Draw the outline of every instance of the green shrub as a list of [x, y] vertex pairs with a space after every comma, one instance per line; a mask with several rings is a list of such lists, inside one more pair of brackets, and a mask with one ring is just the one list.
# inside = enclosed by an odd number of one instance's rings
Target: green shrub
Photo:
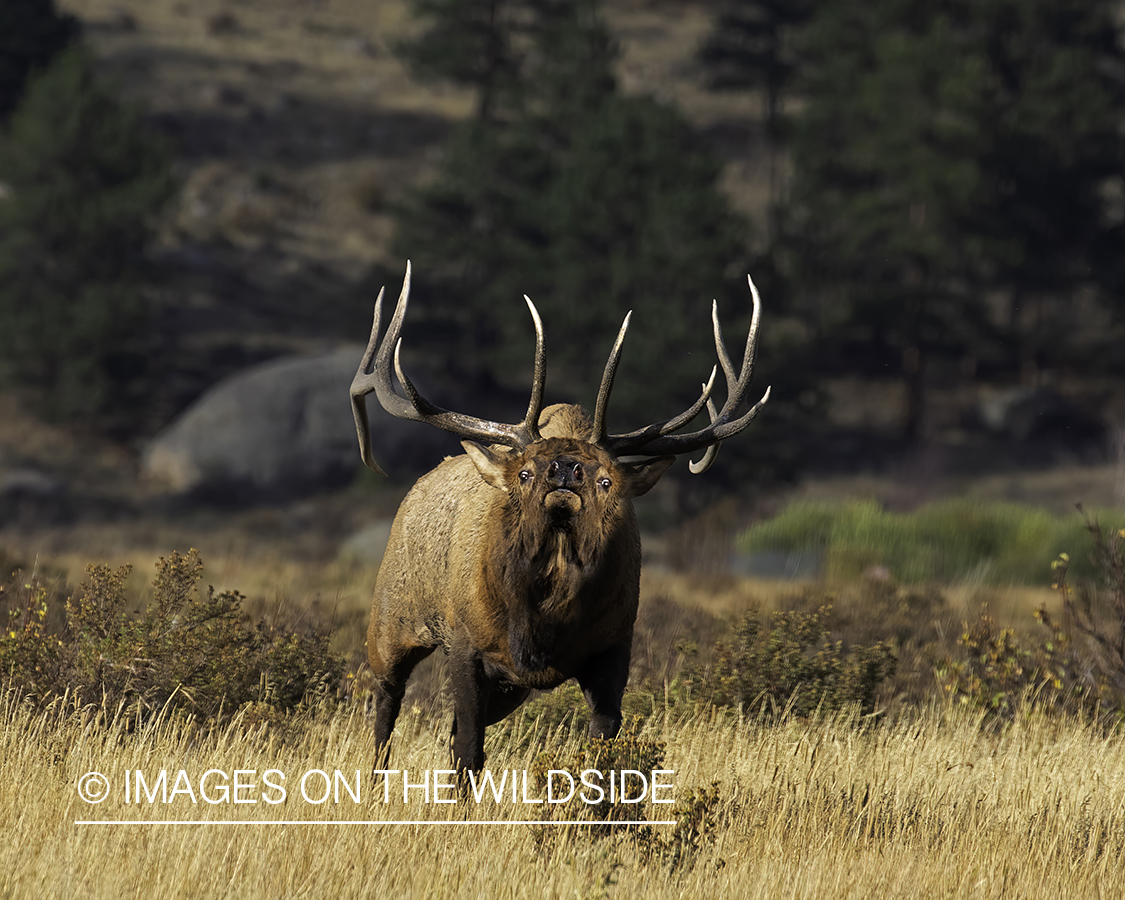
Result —
[[266, 703], [282, 711], [294, 708], [310, 695], [334, 688], [343, 674], [343, 661], [328, 650], [328, 633], [320, 628], [294, 634], [263, 622], [252, 625], [241, 611], [243, 596], [235, 591], [199, 590], [202, 563], [196, 550], [185, 554], [175, 552], [157, 562], [152, 602], [140, 612], [131, 612], [124, 584], [131, 568], [90, 565], [79, 593], [65, 603], [65, 619], [60, 628], [49, 628], [49, 591], [35, 579], [10, 583], [0, 593], [7, 606], [7, 626], [0, 638], [0, 661], [10, 682], [43, 699], [69, 692], [84, 702], [124, 703], [138, 718], [169, 705], [182, 708], [201, 720], [227, 714], [247, 703]]
[[[612, 837], [633, 842], [646, 860], [658, 860], [674, 870], [691, 864], [699, 850], [713, 842], [729, 810], [721, 810], [720, 783], [714, 782], [708, 788], [693, 790], [670, 807], [653, 806], [649, 801], [634, 803], [611, 802], [608, 793], [597, 803], [587, 803], [579, 798], [546, 809], [545, 816], [592, 823], [571, 832], [551, 826], [536, 826], [532, 834], [540, 853], [550, 854], [571, 835], [587, 842]], [[591, 768], [603, 773], [635, 770], [647, 775], [664, 767], [664, 743], [639, 738], [635, 721], [613, 740], [593, 739], [571, 752], [541, 752], [530, 770], [540, 794], [546, 793], [548, 772], [553, 769], [577, 774]], [[652, 818], [673, 819], [677, 822], [670, 834], [665, 834], [649, 825], [619, 824], [643, 822]]]
[[951, 606], [942, 590], [932, 583], [901, 586], [882, 571], [832, 590], [826, 590], [823, 586], [809, 585], [797, 593], [780, 599], [779, 605], [782, 610], [811, 613], [826, 605], [831, 605], [830, 633], [833, 641], [842, 640], [847, 647], [871, 647], [881, 643], [888, 646], [896, 659], [893, 675], [888, 676], [878, 690], [879, 704], [888, 707], [930, 702], [937, 686], [934, 675], [935, 666], [952, 652], [953, 640], [958, 633], [961, 617]]
[[715, 781], [706, 788], [694, 789], [674, 805], [672, 816], [676, 823], [670, 836], [665, 837], [649, 826], [643, 826], [637, 837], [643, 857], [660, 859], [672, 870], [691, 865], [701, 848], [714, 844], [717, 836], [730, 818], [733, 806], [722, 809], [721, 782]]
[[[935, 580], [947, 582], [970, 578], [993, 584], [1042, 582], [1048, 578], [1047, 561], [1084, 543], [1083, 523], [1073, 517], [1060, 518], [1040, 509], [1007, 503], [955, 499], [927, 505], [905, 515], [888, 512], [869, 500], [839, 504], [796, 502], [774, 519], [753, 526], [739, 537], [738, 546], [744, 553], [769, 550], [788, 552], [817, 551], [824, 553], [824, 575], [833, 580], [851, 580], [876, 566], [886, 567], [897, 581], [909, 584]], [[1107, 512], [1104, 519], [1125, 525], [1125, 515]], [[1093, 574], [1091, 566], [1082, 565], [1083, 574]]]
[[588, 724], [589, 718], [588, 708], [583, 694], [576, 682], [570, 681], [552, 690], [543, 693], [519, 707], [517, 717], [527, 724], [538, 721], [549, 730], [555, 730], [564, 725], [568, 725], [576, 729], [582, 729]]
[[[543, 793], [547, 788], [547, 773], [554, 768], [577, 774], [592, 768], [602, 773], [617, 772], [627, 769], [648, 773], [663, 766], [665, 744], [639, 738], [632, 727], [625, 727], [617, 737], [612, 739], [591, 738], [572, 753], [542, 752], [538, 755], [531, 771], [537, 787]], [[587, 803], [578, 798], [551, 808], [563, 810], [566, 818], [585, 819], [606, 823], [613, 821], [644, 821], [652, 810], [648, 803], [621, 803], [618, 797], [612, 802], [607, 784], [605, 794], [598, 803]], [[591, 836], [598, 837], [610, 834], [616, 827], [609, 824], [589, 825]]]
[[[1043, 606], [1034, 613], [1042, 629], [1031, 642], [1021, 642], [1012, 629], [998, 629], [986, 611], [964, 629], [958, 643], [962, 652], [958, 659], [947, 658], [937, 671], [945, 690], [965, 704], [971, 704], [994, 716], [1010, 718], [1027, 707], [1120, 718], [1125, 711], [1125, 528], [1119, 528], [1107, 537], [1097, 519], [1092, 519], [1083, 512], [1084, 526], [1093, 542], [1087, 556], [1086, 571], [1093, 570], [1094, 576], [1080, 577], [1076, 588], [1067, 580], [1075, 568], [1070, 554], [1063, 551], [1051, 565], [1052, 587], [1062, 595], [1063, 619], [1057, 623]], [[1089, 541], [1075, 541], [1080, 546]]]

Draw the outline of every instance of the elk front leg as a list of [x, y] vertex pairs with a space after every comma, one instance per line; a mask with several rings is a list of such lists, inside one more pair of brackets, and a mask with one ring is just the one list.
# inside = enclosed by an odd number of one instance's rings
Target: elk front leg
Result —
[[454, 705], [454, 716], [451, 734], [451, 749], [453, 765], [462, 776], [466, 770], [480, 771], [484, 764], [484, 735], [491, 688], [491, 684], [484, 672], [480, 659], [470, 652], [452, 653], [450, 657], [450, 678], [453, 685]]
[[417, 647], [408, 651], [381, 676], [377, 676], [374, 692], [375, 696], [375, 726], [376, 760], [375, 769], [385, 769], [389, 760], [389, 740], [400, 710], [408, 679], [416, 665], [433, 651], [432, 647]]
[[617, 734], [622, 722], [621, 703], [628, 676], [631, 651], [631, 637], [626, 643], [613, 647], [591, 660], [578, 675], [577, 679], [591, 710], [589, 733], [591, 737], [612, 738]]

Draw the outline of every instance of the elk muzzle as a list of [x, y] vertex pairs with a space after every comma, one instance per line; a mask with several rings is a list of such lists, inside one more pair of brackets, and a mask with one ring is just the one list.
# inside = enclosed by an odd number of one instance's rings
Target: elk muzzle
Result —
[[573, 457], [564, 455], [552, 460], [547, 467], [546, 480], [549, 487], [544, 502], [547, 509], [554, 514], [563, 516], [576, 514], [582, 508], [582, 499], [580, 491], [585, 480], [585, 471], [581, 462]]

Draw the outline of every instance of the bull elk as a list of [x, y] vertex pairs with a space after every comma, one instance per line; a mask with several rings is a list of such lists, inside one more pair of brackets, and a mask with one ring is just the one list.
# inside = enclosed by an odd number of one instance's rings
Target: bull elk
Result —
[[[390, 415], [435, 426], [460, 436], [465, 454], [448, 458], [418, 480], [398, 509], [376, 582], [367, 641], [368, 662], [375, 677], [375, 734], [378, 760], [383, 764], [409, 676], [416, 665], [440, 646], [448, 656], [454, 699], [452, 754], [458, 771], [484, 766], [484, 729], [514, 711], [533, 689], [549, 689], [575, 677], [591, 707], [590, 735], [611, 738], [619, 729], [639, 593], [641, 546], [632, 500], [649, 491], [678, 455], [706, 451], [690, 470], [700, 474], [711, 465], [720, 442], [745, 429], [768, 399], [769, 390], [750, 410], [738, 415], [751, 378], [760, 316], [760, 299], [751, 279], [753, 314], [740, 370], [736, 372], [721, 336], [716, 303], [712, 310], [715, 346], [727, 383], [727, 399], [720, 410], [711, 399], [716, 366], [696, 403], [679, 415], [626, 434], [608, 433], [607, 407], [631, 313], [625, 317], [605, 367], [592, 421], [582, 407], [560, 404], [543, 408], [545, 361], [543, 326], [535, 306], [525, 295], [536, 332], [533, 384], [526, 414], [519, 424], [501, 424], [442, 409], [421, 396], [402, 369], [400, 333], [407, 310], [411, 273], [409, 261], [400, 297], [384, 338], [379, 341], [383, 291], [377, 299], [370, 339], [350, 390], [362, 460], [371, 470], [384, 474], [372, 457], [365, 398], [372, 391]], [[676, 434], [706, 408], [711, 422], [698, 431]], [[401, 394], [392, 381], [392, 359]]]

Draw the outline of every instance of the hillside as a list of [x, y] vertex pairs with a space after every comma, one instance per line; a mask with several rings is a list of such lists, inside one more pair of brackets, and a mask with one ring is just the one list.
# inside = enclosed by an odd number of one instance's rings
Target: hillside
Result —
[[[400, 273], [403, 261], [389, 256], [393, 224], [389, 208], [404, 190], [431, 172], [451, 124], [471, 110], [471, 95], [444, 85], [417, 84], [393, 55], [392, 45], [412, 27], [406, 1], [372, 4], [349, 0], [189, 4], [172, 0], [126, 3], [99, 0], [66, 0], [60, 5], [81, 18], [106, 72], [117, 80], [125, 97], [144, 103], [157, 127], [173, 138], [183, 189], [160, 243], [162, 324], [188, 368], [210, 362], [212, 371], [193, 373], [197, 381], [276, 352], [365, 335], [373, 269]], [[740, 206], [753, 213], [761, 191], [748, 155], [758, 103], [753, 97], [707, 93], [692, 55], [710, 20], [701, 5], [664, 2], [608, 3], [606, 13], [623, 50], [620, 78], [625, 89], [675, 99], [728, 159], [726, 185]], [[181, 397], [199, 385], [184, 384]]]

